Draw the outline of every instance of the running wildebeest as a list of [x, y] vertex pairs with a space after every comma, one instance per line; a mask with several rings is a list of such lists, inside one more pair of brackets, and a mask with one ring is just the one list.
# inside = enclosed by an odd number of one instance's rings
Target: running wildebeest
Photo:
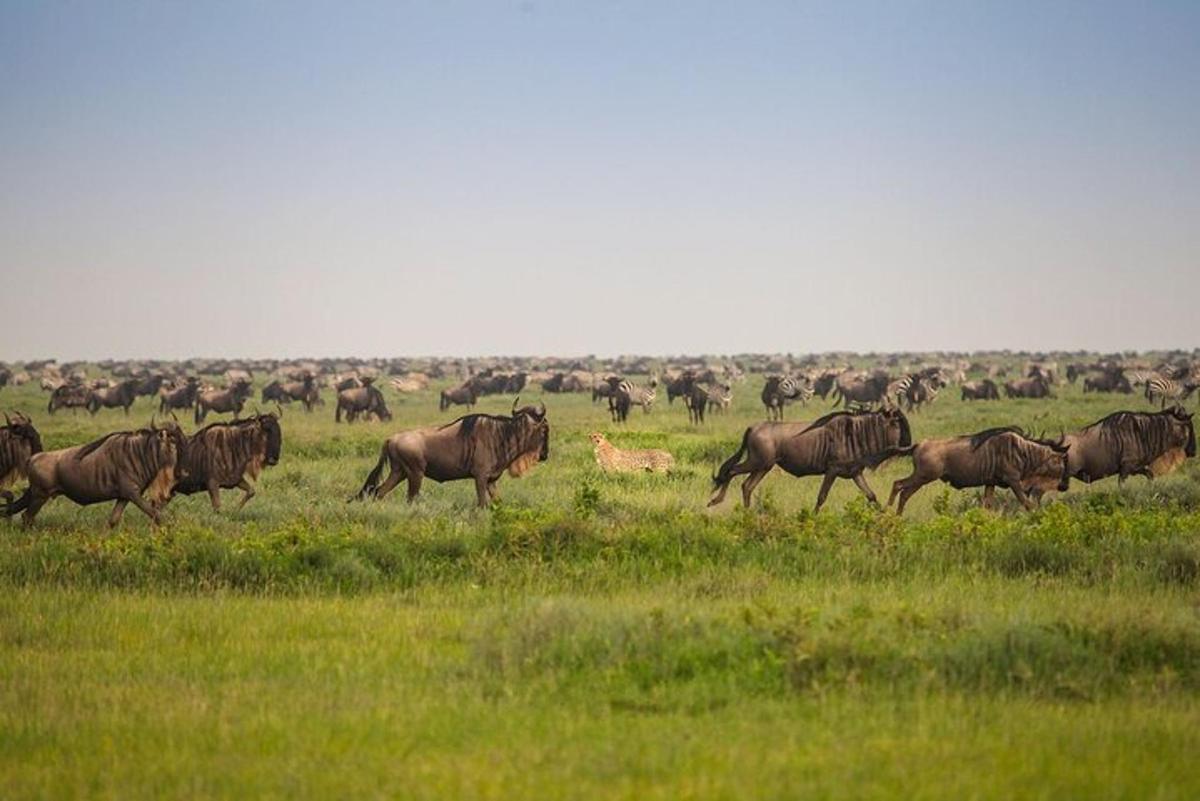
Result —
[[[132, 502], [157, 524], [160, 518], [158, 507], [167, 500], [178, 477], [177, 466], [186, 453], [187, 437], [174, 422], [158, 428], [152, 420], [150, 428], [110, 434], [86, 445], [35, 454], [28, 461], [29, 486], [20, 499], [6, 507], [6, 516], [24, 511], [23, 521], [28, 526], [47, 501], [62, 494], [81, 506], [113, 500], [117, 501], [108, 520], [112, 528], [119, 522], [126, 506]], [[149, 492], [149, 502], [143, 495]]]
[[89, 391], [87, 408], [90, 414], [95, 415], [100, 408], [122, 408], [125, 415], [129, 415], [129, 409], [137, 398], [137, 379], [127, 379], [113, 387], [93, 389]]
[[302, 403], [306, 412], [311, 412], [313, 407], [319, 400], [319, 390], [316, 384], [315, 377], [310, 373], [305, 373], [303, 379], [298, 381], [283, 382], [276, 380], [264, 387], [261, 393], [262, 402], [273, 401], [277, 403], [289, 403], [294, 400]]
[[13, 496], [6, 488], [19, 479], [27, 477], [27, 462], [31, 456], [43, 450], [41, 439], [39, 434], [29, 418], [19, 412], [14, 412], [11, 417], [5, 412], [6, 425], [0, 428], [0, 496], [7, 502], [11, 502]]
[[335, 422], [341, 423], [342, 415], [344, 409], [348, 423], [354, 422], [359, 414], [365, 414], [368, 419], [373, 413], [380, 421], [387, 421], [392, 419], [392, 415], [388, 409], [382, 391], [368, 381], [364, 386], [356, 388], [343, 390], [338, 393], [335, 415]]
[[177, 409], [188, 409], [194, 407], [200, 384], [199, 378], [193, 376], [186, 379], [182, 385], [173, 388], [163, 387], [159, 389], [160, 405], [159, 414], [165, 414]]
[[912, 475], [894, 482], [888, 502], [889, 507], [899, 496], [897, 513], [902, 515], [906, 503], [922, 486], [936, 480], [945, 482], [957, 489], [985, 487], [984, 504], [989, 506], [997, 486], [1010, 488], [1019, 501], [1029, 509], [1034, 508], [1034, 500], [1026, 494], [1026, 487], [1032, 484], [1044, 488], [1048, 486], [1065, 492], [1069, 485], [1068, 446], [1061, 441], [1055, 443], [1032, 439], [1016, 427], [1003, 427], [986, 430], [973, 435], [942, 439], [928, 439], [909, 449], [913, 460]]
[[742, 486], [743, 502], [748, 508], [754, 488], [777, 465], [795, 477], [819, 475], [824, 476], [814, 511], [820, 511], [836, 478], [851, 478], [872, 504], [878, 506], [878, 500], [863, 476], [864, 469], [877, 467], [911, 444], [911, 432], [907, 419], [899, 409], [892, 408], [879, 411], [836, 411], [810, 423], [763, 422], [746, 429], [739, 450], [721, 465], [713, 479], [714, 493], [708, 505], [712, 506], [722, 502], [729, 484], [737, 475], [749, 474]]
[[479, 396], [475, 383], [468, 381], [458, 387], [440, 392], [439, 410], [444, 411], [452, 405], [464, 405], [470, 408], [474, 406]]
[[[445, 425], [402, 431], [385, 440], [380, 458], [358, 494], [352, 499], [383, 498], [402, 481], [408, 480], [407, 498], [410, 503], [417, 497], [423, 479], [427, 477], [439, 482], [470, 478], [475, 481], [478, 507], [487, 508], [497, 497], [495, 484], [506, 470], [518, 478], [549, 455], [549, 429], [544, 405], [518, 408], [515, 400], [510, 417], [485, 414], [470, 414]], [[390, 474], [381, 485], [380, 480], [385, 466], [390, 466]]]
[[1150, 479], [1172, 471], [1187, 458], [1196, 456], [1196, 440], [1192, 416], [1179, 407], [1153, 413], [1125, 411], [1115, 412], [1075, 433], [1066, 435], [1063, 441], [1070, 447], [1068, 460], [1071, 477], [1087, 483], [1116, 475], [1120, 484], [1129, 476], [1142, 475]]
[[202, 423], [210, 410], [219, 413], [232, 412], [235, 421], [241, 413], [246, 402], [250, 397], [253, 391], [249, 382], [239, 378], [232, 383], [228, 388], [203, 391], [199, 392], [196, 397], [194, 420], [196, 424]]
[[255, 415], [232, 422], [213, 423], [199, 430], [188, 438], [186, 453], [180, 462], [182, 476], [176, 481], [172, 494], [189, 495], [207, 490], [214, 512], [220, 509], [220, 489], [240, 488], [244, 493], [237, 508], [241, 509], [256, 494], [252, 482], [256, 482], [264, 467], [276, 465], [280, 459], [282, 439], [281, 429], [276, 415], [268, 413]]

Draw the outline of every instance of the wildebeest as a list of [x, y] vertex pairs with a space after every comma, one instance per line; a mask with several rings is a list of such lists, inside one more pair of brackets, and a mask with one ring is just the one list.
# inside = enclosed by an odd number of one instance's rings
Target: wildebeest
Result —
[[1119, 368], [1105, 369], [1101, 374], [1094, 376], [1086, 376], [1083, 383], [1083, 392], [1088, 393], [1092, 392], [1130, 394], [1134, 391], [1131, 384], [1124, 371]]
[[838, 377], [835, 383], [834, 400], [835, 405], [840, 402], [848, 408], [853, 404], [868, 406], [881, 403], [884, 399], [890, 379], [886, 372], [876, 371], [869, 375], [863, 376], [857, 376], [848, 373], [844, 373]]
[[1067, 461], [1068, 446], [1062, 442], [1055, 443], [1032, 439], [1014, 426], [986, 430], [970, 436], [925, 440], [910, 449], [913, 461], [913, 473], [894, 483], [888, 501], [889, 506], [899, 497], [897, 513], [902, 515], [906, 503], [922, 486], [936, 480], [948, 483], [955, 488], [985, 487], [985, 505], [989, 505], [996, 486], [1010, 488], [1021, 503], [1032, 510], [1034, 502], [1026, 493], [1026, 488], [1032, 484], [1042, 487], [1055, 487], [1064, 492], [1069, 486], [1069, 471]]
[[263, 402], [273, 401], [277, 403], [289, 403], [294, 400], [302, 403], [306, 412], [311, 412], [313, 407], [319, 400], [319, 390], [316, 384], [315, 377], [310, 373], [306, 373], [302, 380], [285, 382], [275, 380], [262, 389], [261, 396]]
[[235, 421], [241, 413], [252, 392], [251, 385], [243, 379], [237, 379], [227, 389], [217, 389], [202, 391], [198, 393], [196, 398], [194, 420], [196, 424], [202, 423], [209, 411], [220, 413], [232, 412]]
[[263, 468], [277, 464], [281, 454], [282, 435], [278, 417], [269, 413], [255, 415], [232, 422], [213, 423], [199, 430], [188, 438], [186, 453], [180, 462], [182, 476], [177, 480], [172, 494], [189, 495], [207, 490], [214, 510], [220, 509], [220, 489], [241, 488], [244, 494], [237, 508], [242, 508], [255, 494], [254, 486]]
[[453, 405], [464, 405], [470, 408], [474, 406], [478, 399], [478, 394], [475, 384], [469, 381], [459, 386], [448, 390], [444, 390], [440, 393], [439, 404], [439, 410], [444, 411]]
[[356, 388], [343, 390], [338, 393], [335, 415], [335, 422], [341, 423], [343, 411], [345, 411], [347, 423], [355, 422], [359, 414], [363, 414], [369, 419], [372, 414], [382, 421], [392, 420], [392, 415], [387, 407], [382, 391], [369, 382], [363, 386]]
[[961, 387], [961, 399], [965, 401], [968, 400], [999, 400], [999, 394], [995, 382], [990, 379], [983, 379], [979, 381], [973, 381], [965, 383]]
[[1047, 378], [1040, 376], [1017, 380], [1011, 380], [1004, 383], [1005, 394], [1007, 398], [1054, 398]]
[[[475, 480], [478, 506], [484, 508], [497, 498], [495, 485], [506, 469], [515, 477], [521, 476], [537, 462], [547, 460], [549, 453], [549, 427], [544, 406], [518, 408], [515, 400], [510, 417], [472, 413], [440, 427], [428, 427], [399, 432], [385, 441], [379, 461], [354, 499], [383, 498], [402, 481], [408, 480], [407, 496], [410, 503], [417, 497], [423, 479], [427, 477], [439, 482], [470, 478]], [[381, 485], [380, 480], [385, 466], [390, 466], [390, 474]]]
[[39, 434], [28, 417], [16, 411], [11, 417], [5, 412], [5, 426], [0, 428], [0, 495], [7, 503], [13, 499], [7, 488], [16, 481], [27, 476], [27, 462], [31, 456], [43, 450], [41, 439]]
[[185, 409], [192, 408], [195, 404], [200, 385], [200, 379], [194, 376], [186, 379], [181, 385], [169, 388], [163, 387], [159, 389], [160, 407], [159, 414], [165, 414], [176, 409]]
[[615, 375], [609, 375], [593, 383], [592, 390], [592, 402], [595, 403], [602, 399], [608, 399], [611, 413], [615, 396], [620, 385], [623, 379], [619, 376]]
[[138, 382], [134, 379], [128, 379], [112, 387], [89, 390], [87, 405], [88, 412], [95, 415], [100, 408], [122, 408], [125, 414], [129, 415], [129, 409], [136, 399]]
[[1075, 433], [1066, 435], [1064, 442], [1070, 447], [1068, 460], [1071, 477], [1088, 483], [1116, 475], [1120, 484], [1129, 476], [1143, 475], [1150, 479], [1170, 472], [1186, 459], [1196, 455], [1196, 440], [1192, 416], [1179, 407], [1153, 413], [1125, 411], [1115, 412]]
[[791, 400], [803, 397], [799, 383], [793, 377], [773, 375], [767, 377], [760, 396], [763, 404], [766, 409], [769, 420], [783, 420], [784, 405]]
[[165, 381], [165, 376], [160, 373], [155, 373], [134, 378], [135, 384], [135, 394], [139, 397], [151, 397], [158, 394]]
[[87, 408], [92, 392], [85, 384], [77, 382], [61, 384], [51, 392], [47, 410], [49, 414], [54, 414], [59, 408], [69, 408], [74, 409]]
[[708, 400], [708, 391], [705, 385], [694, 381], [682, 397], [689, 414], [689, 422], [696, 424], [703, 424]]
[[777, 465], [795, 477], [818, 475], [824, 476], [814, 510], [820, 511], [836, 478], [851, 478], [872, 504], [878, 506], [878, 500], [863, 476], [864, 469], [877, 467], [911, 444], [911, 431], [904, 413], [895, 408], [878, 411], [836, 411], [810, 423], [763, 422], [746, 429], [739, 450], [722, 464], [713, 478], [714, 492], [708, 506], [719, 504], [723, 500], [729, 484], [737, 475], [749, 474], [742, 486], [743, 502], [748, 508], [754, 488]]
[[[23, 521], [28, 526], [48, 500], [62, 494], [81, 506], [112, 500], [116, 501], [108, 522], [111, 528], [118, 523], [128, 503], [133, 503], [157, 524], [160, 518], [159, 507], [168, 499], [179, 474], [176, 468], [186, 453], [187, 437], [174, 422], [158, 428], [152, 421], [148, 429], [113, 433], [85, 445], [35, 454], [28, 461], [29, 486], [20, 499], [6, 508], [7, 516], [24, 511]], [[142, 496], [148, 492], [149, 500]]]
[[697, 379], [693, 370], [686, 370], [678, 376], [674, 378], [667, 377], [664, 382], [669, 406], [672, 405], [675, 397], [685, 397], [690, 394], [693, 387]]

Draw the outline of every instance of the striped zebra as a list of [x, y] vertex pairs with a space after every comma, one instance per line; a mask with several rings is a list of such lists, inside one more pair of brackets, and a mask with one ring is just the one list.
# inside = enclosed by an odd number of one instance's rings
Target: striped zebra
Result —
[[904, 376], [892, 382], [888, 386], [884, 399], [885, 404], [890, 405], [894, 402], [897, 408], [905, 408], [911, 412], [926, 404], [935, 401], [941, 388], [946, 385], [939, 372], [930, 374], [916, 373]]
[[641, 405], [644, 413], [649, 413], [657, 397], [656, 386], [641, 387], [629, 379], [623, 379], [617, 385], [610, 406], [614, 422], [625, 422], [632, 405]]
[[732, 404], [732, 392], [731, 385], [727, 384], [715, 384], [705, 388], [707, 399], [707, 406], [710, 413], [714, 411], [726, 412]]
[[1157, 400], [1160, 405], [1160, 409], [1164, 409], [1168, 402], [1183, 404], [1200, 385], [1188, 379], [1178, 380], [1158, 376], [1150, 379], [1146, 382], [1145, 397], [1152, 404]]

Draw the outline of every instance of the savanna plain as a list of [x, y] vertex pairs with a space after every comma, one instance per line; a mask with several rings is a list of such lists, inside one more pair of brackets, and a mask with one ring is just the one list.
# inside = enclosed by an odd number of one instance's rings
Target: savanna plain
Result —
[[[437, 408], [438, 386], [404, 397], [385, 388], [394, 421], [334, 425], [332, 402], [307, 415], [295, 403], [284, 410], [282, 461], [262, 474], [257, 497], [239, 511], [232, 492], [217, 513], [203, 494], [171, 501], [159, 530], [132, 507], [115, 532], [104, 526], [110, 504], [79, 509], [63, 498], [48, 504], [31, 529], [0, 521], [0, 794], [5, 798], [634, 798], [1195, 799], [1200, 790], [1200, 470], [1192, 459], [1168, 477], [1073, 486], [1035, 511], [979, 509], [978, 494], [929, 485], [901, 517], [869, 507], [851, 482], [838, 482], [823, 512], [810, 514], [820, 479], [771, 474], [751, 509], [741, 509], [736, 490], [718, 509], [706, 509], [713, 467], [734, 452], [747, 425], [763, 419], [760, 375], [735, 386], [732, 409], [693, 426], [678, 401], [615, 425], [587, 394], [544, 396], [551, 428], [550, 458], [520, 480], [502, 478], [498, 506], [477, 512], [471, 481], [426, 485], [411, 507], [399, 491], [381, 502], [349, 503], [393, 430], [451, 420]], [[1064, 384], [1053, 399], [964, 403], [952, 390], [910, 417], [915, 439], [966, 433], [1006, 423], [1057, 435], [1122, 408], [1151, 409], [1141, 397], [1088, 394]], [[0, 389], [0, 406], [29, 413], [50, 450], [147, 423], [157, 403], [141, 398], [132, 410], [45, 414], [46, 395], [33, 385]], [[604, 475], [596, 468], [587, 434], [595, 429], [619, 447], [665, 447], [678, 459], [670, 475]], [[897, 458], [867, 478], [882, 498], [910, 464]], [[819, 400], [786, 409], [789, 420], [812, 419], [831, 407]], [[506, 414], [512, 397], [483, 397], [477, 410]]]

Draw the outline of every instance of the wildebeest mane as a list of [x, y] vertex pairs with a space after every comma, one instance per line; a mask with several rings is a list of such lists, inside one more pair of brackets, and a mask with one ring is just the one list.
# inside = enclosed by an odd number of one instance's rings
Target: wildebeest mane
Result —
[[1002, 434], [1009, 433], [1013, 433], [1024, 439], [1030, 439], [1025, 431], [1017, 426], [1004, 426], [991, 428], [978, 432], [970, 437], [970, 443], [971, 449], [975, 450], [991, 439]]
[[1161, 454], [1170, 448], [1171, 421], [1186, 423], [1188, 428], [1188, 440], [1184, 452], [1189, 456], [1193, 456], [1196, 451], [1195, 432], [1191, 420], [1181, 415], [1181, 409], [1174, 407], [1154, 413], [1122, 411], [1115, 412], [1088, 426], [1083, 431], [1099, 428], [1101, 437], [1109, 437], [1117, 439], [1123, 449], [1134, 444], [1150, 453]]

